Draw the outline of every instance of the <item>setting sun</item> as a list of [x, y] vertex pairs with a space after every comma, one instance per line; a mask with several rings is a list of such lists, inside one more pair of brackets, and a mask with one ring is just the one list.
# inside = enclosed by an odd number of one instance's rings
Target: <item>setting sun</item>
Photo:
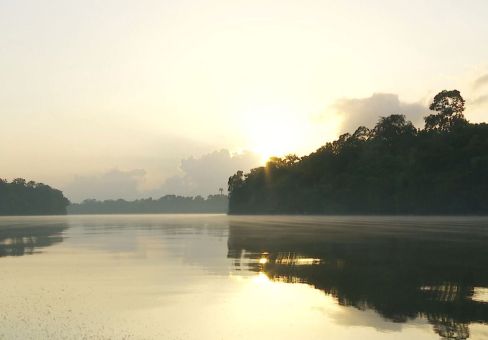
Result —
[[263, 1], [236, 0], [132, 1], [0, 0], [0, 253], [2, 298], [0, 340], [105, 338], [212, 340], [312, 340], [324, 338], [378, 340], [488, 339], [488, 269], [488, 204], [488, 1], [355, 0]]
[[246, 130], [246, 136], [248, 140], [249, 148], [260, 155], [263, 164], [272, 156], [281, 157], [290, 153], [298, 153], [302, 151], [304, 147], [303, 141], [307, 140], [307, 132], [309, 128], [306, 121], [297, 119], [297, 115], [288, 109], [283, 107], [262, 107], [264, 108], [255, 109], [245, 114], [249, 119], [249, 124], [245, 126]]

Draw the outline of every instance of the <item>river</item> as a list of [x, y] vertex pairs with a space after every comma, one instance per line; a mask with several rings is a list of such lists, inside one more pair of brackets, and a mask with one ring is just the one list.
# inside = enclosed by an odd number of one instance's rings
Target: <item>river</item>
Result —
[[488, 339], [488, 218], [481, 217], [235, 216], [202, 215], [111, 215], [39, 217], [0, 217], [0, 339], [346, 339]]

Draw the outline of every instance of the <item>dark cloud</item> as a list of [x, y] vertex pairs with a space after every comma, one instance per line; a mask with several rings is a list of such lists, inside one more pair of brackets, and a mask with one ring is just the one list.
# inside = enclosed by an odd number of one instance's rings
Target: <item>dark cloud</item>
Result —
[[486, 74], [484, 75], [479, 77], [474, 81], [473, 86], [473, 87], [475, 90], [480, 88], [487, 84], [488, 84], [488, 74]]
[[138, 188], [140, 182], [144, 180], [146, 173], [143, 169], [138, 169], [127, 171], [123, 171], [116, 169], [115, 169], [99, 175], [85, 176], [76, 176], [74, 180], [63, 188], [65, 195], [73, 202], [79, 202], [87, 198], [106, 199], [115, 199], [119, 198], [132, 199], [138, 198], [140, 194]]
[[341, 99], [334, 104], [334, 108], [343, 116], [343, 120], [341, 132], [353, 132], [359, 126], [373, 127], [381, 116], [387, 116], [391, 114], [405, 114], [415, 125], [419, 126], [423, 124], [422, 118], [428, 111], [427, 107], [419, 103], [409, 103], [401, 102], [397, 94], [379, 93], [375, 93], [371, 97], [363, 98]]

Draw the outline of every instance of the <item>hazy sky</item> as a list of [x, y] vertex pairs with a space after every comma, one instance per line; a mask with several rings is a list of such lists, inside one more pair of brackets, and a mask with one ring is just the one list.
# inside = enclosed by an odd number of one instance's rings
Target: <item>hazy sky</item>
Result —
[[[45, 182], [65, 190], [67, 195], [78, 200], [85, 196], [105, 198], [114, 193], [113, 186], [105, 186], [106, 179], [114, 175], [118, 195], [129, 198], [172, 191], [189, 194], [196, 190], [217, 192], [226, 180], [211, 182], [207, 159], [214, 159], [225, 170], [255, 166], [270, 154], [307, 153], [359, 124], [372, 125], [381, 114], [404, 113], [420, 126], [424, 109], [434, 94], [443, 89], [458, 88], [468, 100], [467, 118], [474, 121], [488, 120], [488, 22], [488, 1], [478, 1], [348, 1], [224, 0], [134, 1], [0, 0], [0, 177], [22, 177]], [[190, 175], [184, 163], [192, 158], [210, 177]], [[257, 154], [233, 155], [248, 150]]]

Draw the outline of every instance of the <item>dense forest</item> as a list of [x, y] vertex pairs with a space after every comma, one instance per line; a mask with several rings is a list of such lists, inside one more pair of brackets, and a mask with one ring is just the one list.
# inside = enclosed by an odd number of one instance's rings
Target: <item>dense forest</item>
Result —
[[271, 158], [265, 166], [253, 169], [246, 175], [241, 170], [229, 178], [229, 214], [277, 214], [281, 213], [302, 214], [488, 214], [488, 123], [472, 124], [464, 118], [465, 101], [458, 90], [443, 91], [435, 96], [430, 107], [433, 113], [424, 118], [426, 127], [418, 129], [402, 115], [396, 114], [381, 118], [372, 129], [362, 126], [352, 133], [343, 134], [336, 141], [328, 143], [309, 155], [300, 158], [292, 154], [283, 158]]
[[167, 195], [155, 200], [151, 198], [128, 201], [121, 199], [100, 201], [93, 199], [84, 200], [82, 203], [69, 205], [68, 210], [68, 214], [114, 214], [123, 213], [127, 214], [150, 213], [227, 213], [228, 199], [226, 195], [209, 195], [206, 199], [201, 196], [189, 197], [171, 195]]
[[24, 179], [18, 178], [10, 182], [0, 178], [0, 215], [53, 215], [66, 214], [66, 208], [69, 204], [69, 201], [60, 190], [54, 189], [49, 186], [42, 183], [37, 183], [33, 181], [28, 182]]

